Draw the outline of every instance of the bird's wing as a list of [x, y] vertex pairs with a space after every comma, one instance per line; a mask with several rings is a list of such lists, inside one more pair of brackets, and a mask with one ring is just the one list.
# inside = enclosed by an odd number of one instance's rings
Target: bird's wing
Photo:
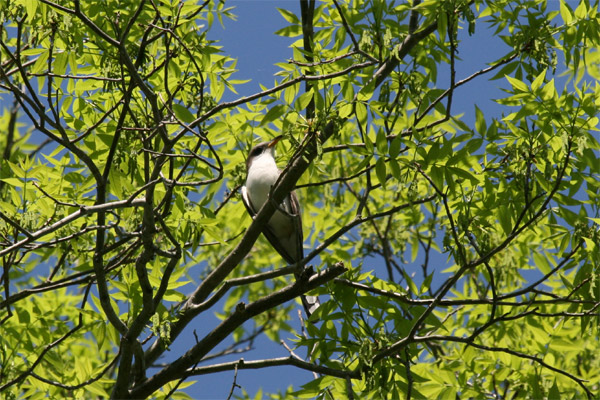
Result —
[[[270, 227], [268, 223], [263, 226], [262, 232], [272, 246], [282, 257], [289, 264], [293, 264], [303, 258], [303, 252], [302, 245], [303, 241], [302, 236], [302, 228], [299, 214], [291, 212], [293, 210], [298, 211], [299, 207], [297, 198], [294, 205], [294, 200], [289, 202], [291, 206], [292, 210], [287, 210], [287, 206], [285, 211], [290, 213], [290, 216], [296, 225], [296, 231], [298, 234], [296, 239], [299, 251], [300, 257], [297, 261], [294, 257], [282, 243], [274, 232]], [[254, 219], [258, 211], [252, 203], [248, 195], [246, 187], [242, 186], [241, 190], [243, 202], [248, 212], [251, 216]]]
[[[300, 210], [298, 199], [295, 192], [291, 192], [289, 198], [289, 202], [284, 202], [283, 207], [293, 221], [296, 229], [296, 243], [299, 257], [296, 261], [293, 257], [277, 238], [275, 234], [270, 228], [268, 224], [264, 224], [263, 233], [273, 247], [284, 259], [288, 264], [292, 264], [304, 258], [303, 251], [303, 234]], [[301, 301], [309, 318], [315, 310], [320, 307], [319, 296], [301, 295]], [[248, 195], [246, 187], [242, 185], [241, 191], [243, 203], [253, 220], [257, 213]], [[289, 209], [285, 205], [289, 204]]]
[[249, 198], [246, 187], [245, 185], [241, 187], [242, 200], [247, 210], [247, 211], [253, 219], [256, 215], [257, 212], [252, 205]]
[[298, 259], [295, 261], [299, 261], [304, 258], [303, 247], [303, 232], [302, 225], [301, 212], [299, 202], [296, 194], [293, 190], [289, 196], [290, 212], [290, 216], [293, 220], [295, 226], [296, 236], [296, 243], [298, 251]]

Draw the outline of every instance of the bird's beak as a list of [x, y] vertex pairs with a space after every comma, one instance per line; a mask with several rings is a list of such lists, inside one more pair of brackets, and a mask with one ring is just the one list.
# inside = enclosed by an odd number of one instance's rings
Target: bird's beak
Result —
[[268, 147], [271, 148], [273, 147], [282, 139], [283, 135], [279, 135], [281, 136], [278, 136], [273, 139], [268, 143]]

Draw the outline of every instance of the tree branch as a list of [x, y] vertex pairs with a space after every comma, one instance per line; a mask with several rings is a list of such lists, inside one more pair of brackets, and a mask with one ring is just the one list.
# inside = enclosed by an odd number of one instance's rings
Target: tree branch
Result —
[[166, 383], [179, 378], [186, 370], [199, 361], [213, 348], [232, 333], [235, 329], [248, 320], [265, 311], [284, 303], [333, 279], [347, 270], [341, 262], [329, 268], [313, 275], [305, 282], [298, 280], [292, 284], [248, 305], [240, 303], [228, 318], [210, 332], [182, 356], [171, 363], [149, 379], [133, 387], [128, 395], [133, 398], [147, 397]]
[[237, 367], [238, 370], [257, 369], [280, 366], [294, 366], [309, 371], [325, 375], [341, 378], [361, 379], [360, 371], [340, 370], [307, 362], [292, 356], [284, 357], [270, 359], [246, 361], [243, 358], [237, 361], [230, 362], [195, 368], [188, 371], [192, 375], [202, 375], [233, 370]]

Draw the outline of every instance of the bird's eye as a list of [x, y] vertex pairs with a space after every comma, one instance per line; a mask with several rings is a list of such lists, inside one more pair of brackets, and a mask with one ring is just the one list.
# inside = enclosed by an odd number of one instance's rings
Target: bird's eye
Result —
[[262, 146], [259, 146], [254, 148], [251, 153], [251, 156], [254, 157], [258, 156], [263, 153], [264, 149]]

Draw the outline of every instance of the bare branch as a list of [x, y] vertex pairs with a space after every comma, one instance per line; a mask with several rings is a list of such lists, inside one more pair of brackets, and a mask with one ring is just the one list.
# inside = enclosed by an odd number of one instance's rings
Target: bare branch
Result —
[[294, 366], [309, 371], [319, 373], [325, 375], [343, 378], [360, 379], [361, 375], [359, 371], [341, 370], [335, 369], [310, 363], [294, 357], [290, 356], [286, 357], [260, 360], [246, 361], [243, 359], [236, 361], [208, 366], [194, 368], [191, 372], [192, 375], [203, 375], [218, 372], [234, 370], [236, 367], [240, 370], [251, 369], [259, 369], [280, 366]]

